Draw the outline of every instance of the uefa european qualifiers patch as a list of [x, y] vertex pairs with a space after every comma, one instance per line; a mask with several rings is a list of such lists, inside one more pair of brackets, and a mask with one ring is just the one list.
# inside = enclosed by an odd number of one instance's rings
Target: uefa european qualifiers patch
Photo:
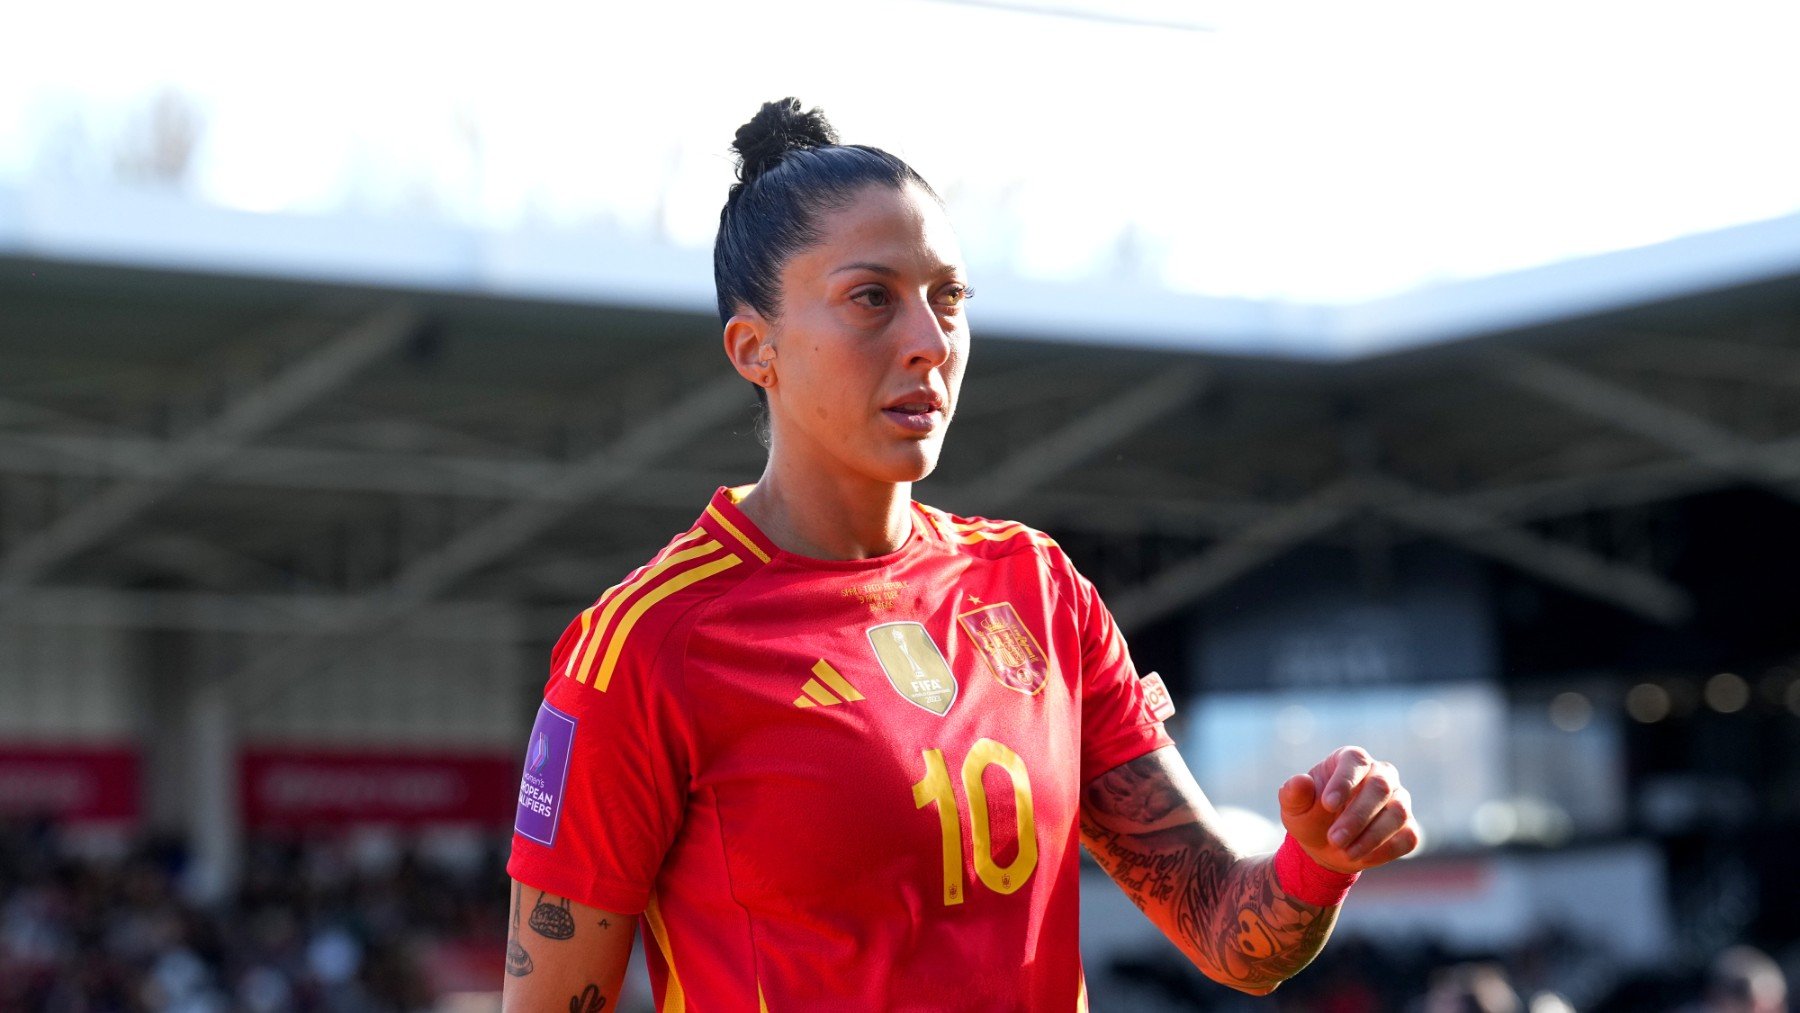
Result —
[[515, 829], [520, 835], [546, 846], [552, 846], [558, 825], [577, 720], [545, 702], [540, 707], [531, 734], [521, 781]]

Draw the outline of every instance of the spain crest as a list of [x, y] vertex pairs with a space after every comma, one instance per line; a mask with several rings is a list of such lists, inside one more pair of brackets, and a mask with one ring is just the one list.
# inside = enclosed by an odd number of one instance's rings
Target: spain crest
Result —
[[992, 673], [1003, 686], [1033, 696], [1042, 689], [1048, 678], [1048, 663], [1041, 646], [1010, 603], [1002, 602], [984, 606], [958, 615], [959, 621], [981, 653]]

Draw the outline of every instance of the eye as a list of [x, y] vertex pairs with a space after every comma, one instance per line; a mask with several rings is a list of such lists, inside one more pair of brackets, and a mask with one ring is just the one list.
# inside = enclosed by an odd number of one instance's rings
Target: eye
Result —
[[878, 287], [872, 287], [857, 291], [850, 296], [852, 301], [860, 302], [864, 305], [873, 308], [879, 308], [888, 305], [889, 295], [885, 289]]
[[955, 308], [974, 296], [974, 288], [960, 283], [953, 283], [940, 290], [938, 297], [939, 304], [949, 308]]

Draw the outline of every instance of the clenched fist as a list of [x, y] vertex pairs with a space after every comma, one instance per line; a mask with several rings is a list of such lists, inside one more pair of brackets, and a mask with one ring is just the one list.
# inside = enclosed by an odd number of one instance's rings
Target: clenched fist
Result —
[[1375, 760], [1362, 747], [1346, 746], [1336, 750], [1307, 773], [1295, 775], [1283, 784], [1278, 793], [1282, 821], [1286, 830], [1316, 863], [1340, 873], [1353, 873], [1385, 864], [1417, 849], [1422, 835], [1412, 811], [1412, 801], [1393, 764]]

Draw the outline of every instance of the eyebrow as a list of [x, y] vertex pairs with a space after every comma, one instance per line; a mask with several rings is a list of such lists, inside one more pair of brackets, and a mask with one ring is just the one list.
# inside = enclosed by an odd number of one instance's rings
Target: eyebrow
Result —
[[[873, 262], [853, 262], [834, 269], [829, 273], [833, 275], [839, 273], [855, 270], [865, 270], [886, 277], [894, 277], [900, 274], [898, 270], [890, 266]], [[958, 268], [947, 264], [940, 264], [933, 273], [939, 276], [946, 276], [959, 274]]]

